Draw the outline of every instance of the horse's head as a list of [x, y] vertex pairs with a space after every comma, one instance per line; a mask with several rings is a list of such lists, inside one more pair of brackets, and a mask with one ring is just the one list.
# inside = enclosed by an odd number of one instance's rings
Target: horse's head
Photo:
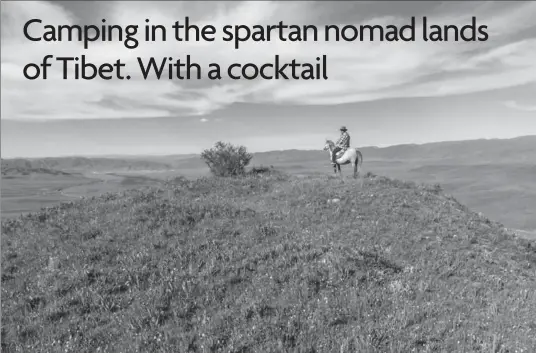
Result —
[[328, 150], [332, 149], [333, 145], [334, 145], [333, 141], [326, 139], [326, 140], [323, 150], [327, 151]]

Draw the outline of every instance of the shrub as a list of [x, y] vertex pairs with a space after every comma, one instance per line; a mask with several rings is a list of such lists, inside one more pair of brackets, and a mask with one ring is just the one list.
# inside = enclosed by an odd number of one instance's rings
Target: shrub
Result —
[[201, 157], [208, 166], [212, 174], [216, 176], [232, 176], [243, 175], [245, 172], [245, 168], [252, 159], [252, 155], [248, 153], [246, 147], [242, 146], [235, 146], [229, 143], [226, 143], [219, 141], [211, 149], [205, 150], [201, 153]]
[[258, 167], [253, 167], [249, 172], [249, 174], [254, 175], [270, 174], [273, 170], [273, 166], [270, 167], [270, 168], [262, 166]]

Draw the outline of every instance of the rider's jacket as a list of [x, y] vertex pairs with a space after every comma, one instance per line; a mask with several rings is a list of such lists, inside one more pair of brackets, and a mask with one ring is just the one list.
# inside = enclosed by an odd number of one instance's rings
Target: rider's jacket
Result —
[[336, 146], [341, 148], [346, 149], [350, 147], [350, 138], [349, 134], [345, 131], [343, 132], [342, 132], [340, 137], [336, 143]]

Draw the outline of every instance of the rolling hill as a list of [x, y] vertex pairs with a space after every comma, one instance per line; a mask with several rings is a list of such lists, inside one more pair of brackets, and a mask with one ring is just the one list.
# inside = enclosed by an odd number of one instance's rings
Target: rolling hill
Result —
[[437, 188], [368, 174], [362, 179], [342, 181], [324, 176], [297, 177], [276, 173], [233, 179], [202, 178], [197, 180], [178, 178], [164, 186], [144, 191], [136, 190], [102, 195], [56, 206], [24, 217], [2, 221], [2, 352], [114, 352], [462, 352], [536, 352], [536, 244], [516, 237], [501, 225], [469, 209]]

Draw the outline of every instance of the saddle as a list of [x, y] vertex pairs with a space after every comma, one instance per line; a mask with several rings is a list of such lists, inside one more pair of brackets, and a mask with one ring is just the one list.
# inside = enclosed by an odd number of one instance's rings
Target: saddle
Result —
[[336, 153], [334, 159], [333, 161], [332, 159], [332, 164], [336, 163], [335, 162], [334, 160], [336, 160], [342, 157], [347, 150], [347, 148], [345, 149], [343, 149], [337, 152]]
[[349, 148], [344, 148], [342, 149], [335, 154], [335, 158], [337, 159], [343, 156], [344, 154], [348, 149]]
[[343, 154], [347, 151], [345, 150], [340, 150], [342, 151], [338, 151], [335, 155], [336, 160], [337, 159], [343, 156]]

